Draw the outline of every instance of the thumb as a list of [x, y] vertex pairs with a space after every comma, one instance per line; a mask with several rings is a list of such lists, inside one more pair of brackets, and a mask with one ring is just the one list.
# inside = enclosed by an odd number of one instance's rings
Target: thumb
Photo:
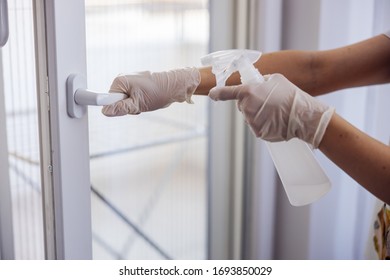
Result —
[[224, 101], [229, 100], [233, 100], [238, 99], [239, 90], [240, 86], [227, 86], [223, 87], [215, 87], [212, 89], [210, 91], [208, 96], [213, 100], [216, 101], [220, 100]]

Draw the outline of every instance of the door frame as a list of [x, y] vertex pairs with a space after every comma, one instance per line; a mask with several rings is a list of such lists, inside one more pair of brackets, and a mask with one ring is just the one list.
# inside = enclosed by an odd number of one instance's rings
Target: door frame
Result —
[[[8, 150], [7, 137], [7, 131], [5, 105], [5, 97], [4, 90], [3, 75], [0, 75], [0, 119], [5, 121], [0, 121], [0, 143], [2, 143], [0, 146], [0, 260], [5, 259], [15, 259], [14, 245], [13, 228], [12, 213], [11, 194], [9, 172]], [[0, 70], [2, 67], [2, 53], [0, 50]]]
[[[49, 112], [45, 123], [48, 127], [41, 128], [46, 132], [52, 147], [41, 147], [44, 159], [49, 153], [48, 165], [43, 167], [43, 178], [47, 177], [53, 183], [44, 185], [44, 206], [46, 250], [46, 258], [53, 259], [92, 259], [91, 199], [90, 194], [88, 115], [86, 114], [81, 118], [77, 119], [69, 117], [67, 113], [66, 82], [69, 75], [75, 73], [86, 75], [85, 11], [84, 0], [57, 1], [53, 0], [41, 0], [37, 8], [36, 14], [44, 18], [45, 24], [36, 24], [37, 28], [44, 28], [43, 36], [37, 38], [46, 42], [46, 48], [38, 48], [37, 61], [46, 59], [46, 63], [37, 64], [46, 69], [40, 69], [40, 75], [47, 73], [47, 93], [41, 93], [44, 98], [48, 97]], [[41, 117], [45, 118], [44, 112]]]
[[[236, 104], [232, 102], [211, 102], [209, 113], [209, 138], [208, 149], [209, 153], [208, 174], [209, 181], [208, 204], [208, 259], [242, 259], [243, 215], [244, 192], [245, 186], [244, 178], [245, 148], [245, 131], [242, 117], [236, 109]], [[247, 1], [224, 0], [209, 0], [210, 24], [210, 52], [242, 47], [241, 41], [246, 37], [241, 33], [246, 27], [246, 23], [238, 20], [246, 10]]]

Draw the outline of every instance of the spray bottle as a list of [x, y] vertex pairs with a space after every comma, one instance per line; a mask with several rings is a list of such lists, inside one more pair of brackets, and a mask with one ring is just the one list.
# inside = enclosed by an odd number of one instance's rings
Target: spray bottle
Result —
[[[272, 159], [283, 185], [290, 203], [295, 206], [301, 206], [309, 204], [315, 201], [327, 193], [331, 189], [331, 184], [329, 179], [319, 164], [308, 144], [296, 138], [294, 138], [286, 142], [275, 142], [277, 143], [266, 142]], [[228, 50], [215, 52], [207, 55], [201, 58], [202, 65], [212, 65], [212, 72], [216, 77], [216, 87], [224, 86], [230, 75], [237, 71], [240, 73], [242, 84], [260, 83], [265, 81], [263, 77], [253, 64], [260, 58], [261, 52], [250, 50]]]

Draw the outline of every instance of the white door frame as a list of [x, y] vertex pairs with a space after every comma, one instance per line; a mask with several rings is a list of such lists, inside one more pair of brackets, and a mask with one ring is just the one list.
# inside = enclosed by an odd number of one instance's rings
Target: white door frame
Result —
[[[244, 178], [245, 156], [245, 129], [242, 117], [238, 111], [234, 102], [211, 102], [209, 116], [210, 127], [209, 136], [209, 174], [208, 214], [208, 259], [242, 259], [243, 215], [243, 210], [245, 182]], [[246, 28], [246, 22], [240, 20], [247, 8], [247, 1], [221, 0], [210, 0], [210, 52], [227, 49], [244, 47], [242, 43], [247, 36], [241, 32]]]
[[[0, 120], [2, 120], [0, 123], [0, 195], [0, 259], [14, 259], [15, 256], [14, 247], [12, 213], [11, 194], [9, 174], [8, 148], [7, 139], [7, 130], [4, 87], [4, 78], [2, 74], [0, 76]], [[3, 2], [6, 6], [2, 12], [2, 16], [6, 15], [8, 18], [7, 2]], [[2, 54], [0, 46], [0, 69], [3, 70]], [[7, 19], [6, 22], [2, 22], [2, 24], [8, 24]], [[8, 34], [8, 25], [6, 28]], [[3, 26], [2, 29], [4, 31]]]
[[[12, 216], [11, 193], [10, 187], [8, 155], [7, 132], [5, 105], [4, 91], [3, 82], [3, 75], [0, 75], [0, 120], [2, 120], [0, 123], [0, 194], [0, 259], [14, 259], [15, 256], [14, 251], [13, 227]], [[0, 70], [2, 67], [2, 54], [0, 51]]]
[[[54, 238], [54, 248], [47, 254], [48, 258], [63, 259], [92, 259], [91, 205], [90, 194], [89, 146], [88, 127], [88, 117], [86, 113], [81, 119], [70, 118], [67, 113], [66, 98], [66, 80], [70, 74], [75, 73], [86, 75], [85, 11], [84, 0], [44, 0], [44, 14], [46, 22], [46, 40], [47, 54], [41, 53], [47, 60], [48, 86], [50, 110], [49, 117], [51, 148], [51, 164], [44, 171], [52, 174], [52, 189], [46, 190], [49, 195], [44, 197], [44, 206], [53, 206], [54, 220], [54, 233], [49, 235]], [[45, 224], [50, 227], [50, 221], [46, 221]]]

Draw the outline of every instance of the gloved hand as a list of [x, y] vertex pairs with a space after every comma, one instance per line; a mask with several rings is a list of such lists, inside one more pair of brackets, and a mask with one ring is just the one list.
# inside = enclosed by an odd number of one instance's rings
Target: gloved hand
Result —
[[214, 88], [210, 91], [209, 96], [214, 100], [238, 100], [237, 104], [238, 108], [244, 115], [247, 122], [256, 136], [268, 141], [273, 142], [286, 141], [292, 138], [296, 137], [310, 144], [315, 148], [318, 148], [329, 122], [334, 112], [334, 109], [316, 99], [297, 87], [281, 74], [265, 75], [265, 82], [256, 84]]
[[158, 72], [154, 73], [146, 72], [138, 73], [134, 75], [126, 75], [115, 78], [110, 88], [109, 92], [124, 93], [128, 95], [128, 98], [117, 102], [111, 105], [103, 106], [102, 113], [107, 116], [121, 116], [127, 114], [138, 114], [142, 112], [151, 111], [166, 107], [175, 102], [185, 102], [192, 103], [191, 97], [200, 82], [200, 74], [197, 68], [185, 68], [163, 72]]

